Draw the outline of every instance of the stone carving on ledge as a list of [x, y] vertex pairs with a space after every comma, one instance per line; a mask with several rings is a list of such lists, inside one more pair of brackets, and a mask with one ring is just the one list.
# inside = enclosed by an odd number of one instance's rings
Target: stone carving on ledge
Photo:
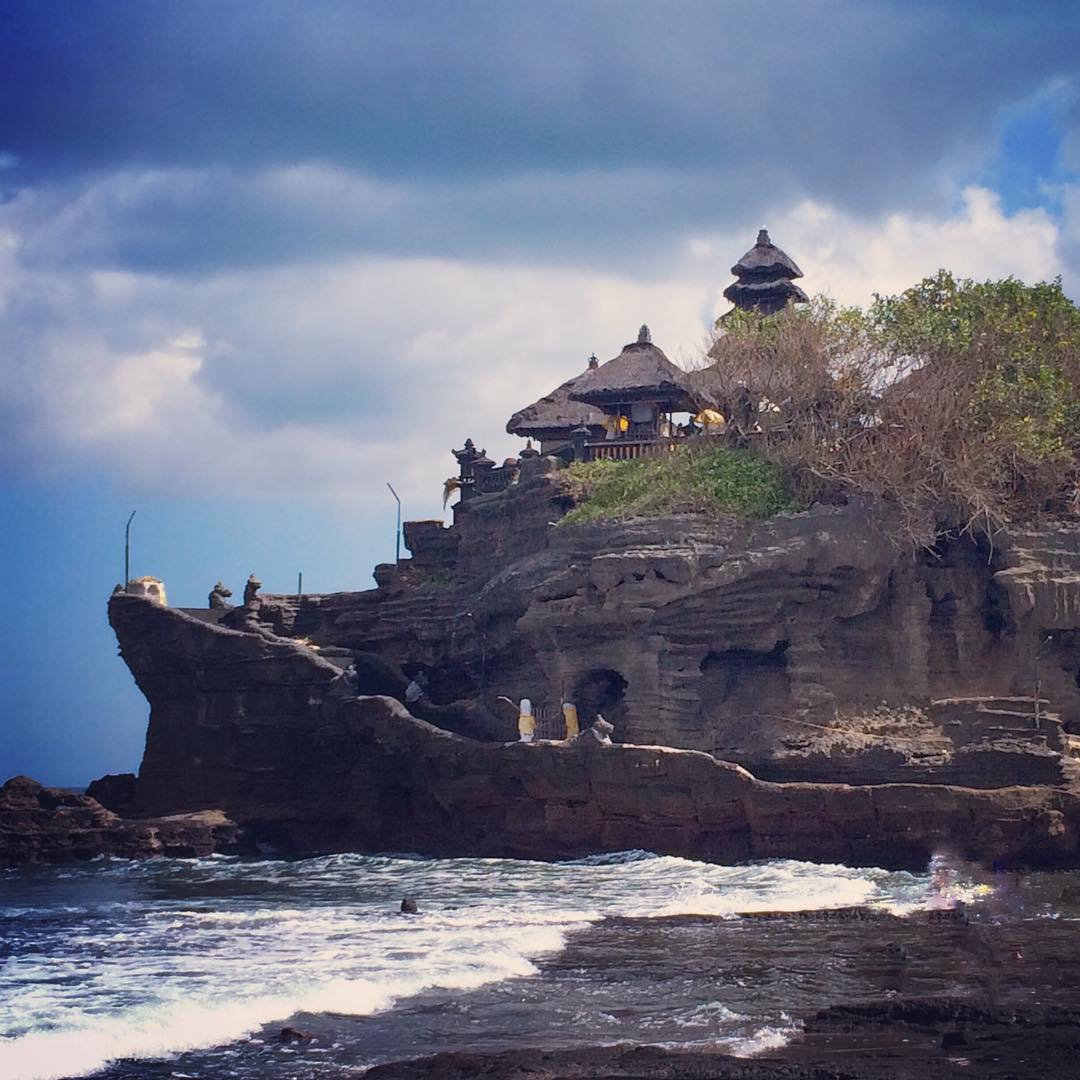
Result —
[[143, 576], [131, 580], [124, 591], [130, 595], [141, 596], [163, 606], [168, 606], [165, 585], [161, 579], [151, 576]]
[[208, 605], [210, 609], [217, 610], [230, 609], [234, 606], [228, 602], [228, 599], [233, 595], [231, 590], [219, 580], [210, 591], [208, 599]]
[[249, 608], [256, 606], [259, 602], [257, 595], [258, 591], [262, 586], [261, 580], [257, 579], [254, 573], [251, 573], [245, 585], [243, 597], [243, 606]]

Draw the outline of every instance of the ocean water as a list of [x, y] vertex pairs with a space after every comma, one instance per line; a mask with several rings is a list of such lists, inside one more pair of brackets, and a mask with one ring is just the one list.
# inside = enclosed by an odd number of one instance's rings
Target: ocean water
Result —
[[[945, 890], [940, 866], [921, 874], [776, 861], [729, 867], [629, 852], [567, 863], [342, 855], [292, 861], [216, 857], [200, 860], [108, 861], [0, 873], [0, 1078], [119, 1077], [316, 1077], [443, 1049], [485, 1049], [643, 1041], [751, 1054], [780, 1045], [797, 1029], [794, 1013], [826, 994], [857, 994], [873, 981], [861, 946], [834, 942], [822, 967], [820, 931], [811, 942], [793, 926], [734, 917], [741, 913], [869, 905], [902, 915], [942, 904], [944, 891], [979, 904], [995, 890], [950, 870]], [[288, 1024], [313, 1036], [300, 1044], [281, 1044], [276, 1035]], [[397, 908], [405, 895], [418, 901], [419, 915], [402, 915]], [[937, 976], [915, 989], [939, 989]]]

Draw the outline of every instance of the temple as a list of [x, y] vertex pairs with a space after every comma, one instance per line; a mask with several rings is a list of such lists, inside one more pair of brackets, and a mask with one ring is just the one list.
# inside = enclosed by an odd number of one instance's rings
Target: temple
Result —
[[[674, 365], [652, 341], [648, 326], [642, 325], [636, 341], [625, 345], [617, 357], [585, 373], [570, 390], [569, 399], [600, 409], [604, 415], [604, 437], [598, 440], [582, 429], [575, 432], [575, 458], [586, 460], [609, 458], [624, 460], [667, 449], [673, 441], [691, 433], [690, 417], [711, 403], [703, 393], [694, 388], [687, 373]], [[677, 424], [673, 416], [677, 413], [687, 414], [687, 424]]]
[[592, 439], [603, 438], [606, 417], [603, 411], [583, 402], [571, 400], [571, 394], [582, 380], [600, 366], [595, 354], [589, 357], [586, 369], [534, 403], [514, 413], [506, 425], [506, 431], [510, 434], [540, 441], [540, 452], [545, 455], [556, 453], [572, 443], [574, 430], [584, 427]]
[[786, 253], [771, 242], [767, 230], [760, 229], [755, 246], [744, 254], [730, 270], [738, 279], [724, 291], [723, 296], [739, 309], [769, 315], [780, 311], [790, 303], [809, 303], [807, 295], [792, 279], [803, 277], [802, 271]]
[[[616, 357], [601, 364], [593, 354], [582, 371], [540, 399], [514, 413], [506, 424], [507, 433], [529, 439], [521, 459], [544, 455], [568, 461], [627, 460], [670, 452], [684, 439], [699, 434], [745, 436], [753, 421], [754, 406], [736, 400], [719, 404], [690, 375], [671, 362], [652, 341], [648, 326], [642, 325], [636, 341], [627, 344]], [[804, 276], [793, 260], [770, 241], [767, 230], [761, 229], [755, 245], [731, 269], [738, 279], [722, 293], [737, 309], [772, 314], [792, 303], [808, 303], [807, 295], [792, 280]], [[503, 490], [516, 481], [521, 462], [512, 458], [499, 466], [469, 439], [461, 450], [454, 450], [460, 474], [447, 481], [447, 491], [459, 489], [462, 500]]]

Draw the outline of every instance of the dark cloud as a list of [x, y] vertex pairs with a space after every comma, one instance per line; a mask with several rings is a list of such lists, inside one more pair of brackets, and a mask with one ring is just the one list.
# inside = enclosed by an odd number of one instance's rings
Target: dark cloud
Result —
[[24, 266], [114, 267], [150, 272], [195, 274], [361, 253], [389, 255], [472, 257], [539, 263], [571, 259], [582, 265], [618, 265], [620, 274], [653, 276], [680, 253], [670, 239], [698, 228], [747, 221], [747, 243], [769, 208], [789, 203], [801, 194], [789, 181], [763, 189], [745, 174], [730, 176], [723, 185], [728, 200], [717, 204], [717, 177], [703, 171], [665, 172], [655, 167], [612, 172], [536, 173], [452, 183], [394, 183], [317, 164], [252, 173], [217, 169], [117, 173], [84, 184], [73, 182], [24, 190], [0, 210], [0, 221], [20, 237], [19, 258]]
[[3, 148], [17, 155], [22, 177], [133, 167], [263, 167], [298, 161], [323, 161], [399, 182], [442, 182], [542, 170], [717, 169], [717, 201], [734, 163], [766, 186], [797, 181], [810, 196], [826, 195], [873, 208], [901, 198], [916, 178], [946, 158], [981, 147], [1000, 106], [1075, 68], [1080, 50], [1080, 13], [1073, 2], [1034, 5], [880, 2], [735, 4], [690, 1], [676, 5], [495, 0], [489, 3], [293, 2], [228, 5], [198, 0], [168, 6], [116, 0], [77, 3], [9, 0], [0, 14], [0, 62], [4, 87]]

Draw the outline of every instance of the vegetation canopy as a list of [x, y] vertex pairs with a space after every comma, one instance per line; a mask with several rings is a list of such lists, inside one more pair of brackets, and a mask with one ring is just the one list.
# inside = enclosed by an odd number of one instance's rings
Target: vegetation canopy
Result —
[[767, 517], [795, 506], [780, 468], [763, 457], [744, 450], [705, 445], [678, 449], [670, 455], [626, 461], [601, 460], [574, 464], [560, 476], [578, 504], [559, 522], [568, 524], [685, 512], [727, 513], [745, 517]]
[[991, 531], [1003, 523], [1077, 511], [1078, 456], [1080, 452], [1080, 312], [1064, 294], [1059, 281], [1028, 286], [1014, 279], [978, 283], [941, 272], [896, 296], [878, 296], [867, 310], [844, 308], [825, 297], [766, 317], [738, 311], [722, 319], [698, 376], [702, 387], [729, 406], [742, 395], [754, 402], [756, 413], [733, 437], [784, 471], [800, 504], [856, 492], [885, 499], [898, 506], [909, 540], [930, 545], [943, 522]]

